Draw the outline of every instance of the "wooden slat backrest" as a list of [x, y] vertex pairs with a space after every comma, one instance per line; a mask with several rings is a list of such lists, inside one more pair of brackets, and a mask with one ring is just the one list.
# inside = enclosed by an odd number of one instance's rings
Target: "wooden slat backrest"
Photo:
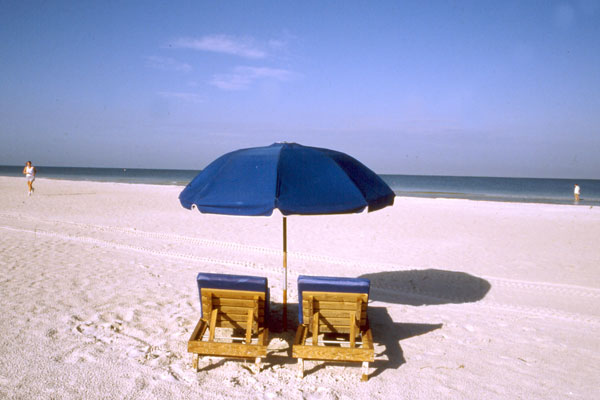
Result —
[[203, 319], [209, 320], [211, 311], [217, 309], [216, 327], [226, 327], [246, 329], [248, 322], [248, 311], [252, 310], [254, 317], [252, 318], [253, 330], [257, 330], [259, 326], [264, 326], [265, 322], [265, 301], [266, 295], [264, 292], [201, 288]]
[[[319, 316], [320, 332], [333, 332], [346, 333], [350, 332], [351, 326], [349, 316], [353, 313], [360, 313], [358, 324], [359, 327], [364, 327], [367, 323], [367, 309], [368, 295], [360, 293], [313, 292], [305, 291], [302, 293], [303, 303], [303, 323], [310, 326], [314, 325], [313, 316], [317, 312]], [[360, 305], [360, 311], [357, 309]]]

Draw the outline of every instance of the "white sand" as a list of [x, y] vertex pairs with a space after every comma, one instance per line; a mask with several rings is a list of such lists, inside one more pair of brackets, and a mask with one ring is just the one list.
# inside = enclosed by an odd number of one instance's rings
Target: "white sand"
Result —
[[[419, 399], [534, 399], [598, 398], [600, 381], [600, 209], [581, 206], [524, 204], [433, 199], [397, 198], [395, 206], [370, 214], [288, 218], [290, 304], [296, 301], [295, 280], [298, 274], [369, 276], [372, 280], [370, 318], [376, 344], [376, 357], [368, 383], [359, 382], [360, 366], [306, 361], [307, 376], [297, 379], [295, 360], [287, 356], [294, 331], [277, 332], [281, 327], [281, 217], [249, 218], [204, 215], [181, 208], [177, 198], [182, 187], [35, 180], [36, 194], [27, 198], [25, 180], [0, 176], [0, 399], [170, 398]], [[186, 344], [200, 313], [195, 277], [198, 271], [266, 275], [272, 288], [273, 322], [269, 357], [261, 374], [253, 375], [244, 361], [203, 359], [199, 373], [193, 372]], [[290, 307], [290, 326], [295, 327], [295, 307]]]

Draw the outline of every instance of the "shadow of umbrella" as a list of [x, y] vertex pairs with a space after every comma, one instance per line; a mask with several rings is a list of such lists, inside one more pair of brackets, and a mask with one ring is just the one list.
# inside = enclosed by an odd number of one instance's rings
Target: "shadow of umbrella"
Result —
[[415, 306], [430, 305], [470, 303], [478, 301], [484, 298], [491, 288], [490, 283], [484, 279], [462, 272], [433, 269], [419, 270], [389, 271], [361, 275], [361, 278], [371, 279], [371, 290], [370, 299], [377, 301]]
[[[362, 275], [361, 278], [367, 278], [371, 280], [370, 300], [415, 306], [449, 304], [456, 304], [476, 302], [484, 298], [491, 288], [490, 283], [484, 279], [462, 272], [433, 269], [423, 270], [389, 271]], [[442, 328], [443, 324], [422, 324], [394, 322], [385, 307], [375, 307], [369, 306], [369, 318], [373, 329], [374, 341], [385, 347], [384, 351], [377, 355], [386, 358], [377, 360], [372, 364], [375, 369], [371, 376], [377, 376], [387, 369], [396, 369], [406, 362], [399, 342], [408, 338], [421, 335]]]

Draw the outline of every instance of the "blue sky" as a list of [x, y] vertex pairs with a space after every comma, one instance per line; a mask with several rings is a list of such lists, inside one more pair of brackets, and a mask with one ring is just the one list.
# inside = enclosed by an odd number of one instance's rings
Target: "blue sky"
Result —
[[279, 140], [347, 151], [379, 173], [532, 177], [600, 178], [600, 1], [306, 1], [74, 2], [0, 1], [0, 165], [20, 165], [30, 158], [36, 165], [201, 169], [220, 154], [240, 148], [268, 145]]

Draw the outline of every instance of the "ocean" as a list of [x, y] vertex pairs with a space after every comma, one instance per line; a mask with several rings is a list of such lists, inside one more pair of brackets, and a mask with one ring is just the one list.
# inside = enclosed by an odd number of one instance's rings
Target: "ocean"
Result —
[[[573, 184], [578, 183], [581, 189], [581, 199], [577, 205], [600, 206], [600, 180], [578, 179], [520, 178], [474, 177], [411, 175], [396, 175], [382, 174], [381, 177], [392, 189], [399, 196], [437, 198], [452, 198], [478, 200], [539, 203], [574, 204], [573, 195]], [[36, 166], [39, 178], [142, 184], [175, 185], [184, 186], [200, 172], [195, 170], [114, 168], [81, 168]], [[0, 166], [0, 176], [22, 177], [23, 166]]]

